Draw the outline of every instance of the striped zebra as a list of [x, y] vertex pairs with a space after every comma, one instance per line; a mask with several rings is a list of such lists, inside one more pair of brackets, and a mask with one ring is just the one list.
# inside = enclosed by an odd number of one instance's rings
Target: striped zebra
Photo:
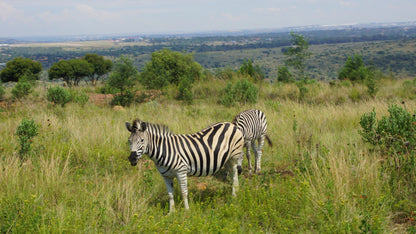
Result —
[[[262, 111], [254, 109], [250, 109], [242, 112], [236, 115], [232, 122], [241, 130], [244, 136], [245, 145], [246, 151], [246, 156], [248, 160], [250, 174], [252, 169], [251, 163], [250, 144], [253, 149], [255, 156], [255, 173], [260, 172], [261, 168], [261, 162], [262, 150], [264, 143], [264, 139], [266, 138], [270, 146], [273, 144], [267, 134], [267, 121], [265, 115]], [[238, 172], [241, 173], [242, 169], [241, 167], [243, 159], [243, 155], [238, 161]], [[255, 141], [258, 140], [258, 146], [257, 148]]]
[[135, 166], [143, 154], [147, 154], [154, 162], [159, 172], [164, 179], [167, 188], [169, 199], [169, 208], [170, 212], [174, 211], [174, 196], [173, 179], [176, 177], [179, 183], [184, 203], [185, 209], [189, 209], [188, 201], [187, 180], [187, 176], [206, 176], [215, 174], [222, 168], [232, 169], [232, 195], [235, 196], [238, 189], [238, 178], [237, 161], [243, 155], [244, 139], [242, 133], [234, 124], [228, 123], [216, 123], [194, 134], [180, 135], [173, 134], [166, 126], [149, 123], [134, 119], [133, 123], [126, 122], [126, 129], [131, 132], [129, 139], [131, 153], [128, 158], [132, 166]]

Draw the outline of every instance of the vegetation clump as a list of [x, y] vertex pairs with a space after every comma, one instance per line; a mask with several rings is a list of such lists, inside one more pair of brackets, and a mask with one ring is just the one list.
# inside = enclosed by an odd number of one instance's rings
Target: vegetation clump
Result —
[[[416, 166], [416, 112], [412, 114], [404, 108], [397, 105], [390, 105], [388, 109], [389, 116], [384, 116], [379, 120], [376, 119], [376, 113], [374, 109], [370, 112], [362, 115], [360, 121], [361, 130], [359, 132], [363, 140], [375, 146], [379, 147], [380, 152], [384, 159], [381, 165], [382, 173], [387, 173], [389, 177], [389, 185], [394, 198], [398, 204], [405, 202], [416, 204], [416, 198], [413, 196], [407, 196], [404, 194], [416, 194], [416, 186], [414, 182], [416, 181], [416, 174], [415, 170]], [[403, 207], [400, 209], [416, 209], [416, 205], [409, 205], [409, 207]]]
[[17, 99], [20, 99], [30, 94], [33, 90], [31, 83], [26, 79], [23, 76], [16, 84], [11, 91], [13, 97]]
[[60, 105], [63, 107], [69, 102], [71, 101], [71, 96], [70, 92], [65, 89], [64, 88], [59, 86], [54, 86], [56, 87], [52, 87], [48, 88], [47, 93], [47, 100], [54, 103], [55, 104]]
[[6, 82], [12, 81], [13, 82], [17, 82], [24, 76], [30, 77], [30, 78], [34, 80], [38, 80], [42, 71], [42, 64], [29, 58], [28, 58], [17, 57], [12, 60], [6, 63], [6, 67], [0, 71], [0, 75], [1, 81]]
[[38, 129], [39, 129], [39, 125], [34, 122], [34, 120], [23, 119], [20, 124], [17, 128], [15, 134], [18, 136], [18, 140], [20, 145], [19, 154], [21, 159], [23, 160], [30, 152], [32, 148], [32, 144], [33, 138], [39, 134]]
[[253, 104], [257, 102], [258, 93], [259, 91], [257, 87], [252, 83], [247, 80], [247, 79], [244, 78], [239, 80], [234, 83], [228, 82], [226, 86], [223, 90], [221, 99], [220, 100], [221, 104], [225, 105], [226, 106], [232, 106], [236, 104], [237, 103], [239, 103], [243, 105], [247, 103], [249, 103]]

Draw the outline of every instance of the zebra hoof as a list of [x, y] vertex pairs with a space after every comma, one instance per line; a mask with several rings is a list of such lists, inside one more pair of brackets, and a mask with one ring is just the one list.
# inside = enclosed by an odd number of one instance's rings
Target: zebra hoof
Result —
[[242, 172], [242, 167], [241, 166], [237, 166], [238, 174], [241, 174]]

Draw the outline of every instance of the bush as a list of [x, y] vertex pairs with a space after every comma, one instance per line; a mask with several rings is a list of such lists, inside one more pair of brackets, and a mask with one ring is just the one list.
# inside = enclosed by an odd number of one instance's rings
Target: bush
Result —
[[223, 94], [221, 98], [220, 103], [226, 106], [231, 106], [235, 104], [235, 93], [234, 88], [231, 82], [228, 82], [226, 86], [223, 90], [222, 92]]
[[308, 90], [305, 84], [306, 84], [305, 80], [301, 80], [301, 81], [296, 82], [296, 86], [298, 87], [299, 91], [299, 99], [303, 100], [305, 97], [308, 91]]
[[179, 93], [177, 97], [178, 100], [182, 100], [189, 104], [190, 104], [193, 102], [192, 83], [190, 79], [186, 79], [184, 78], [180, 81], [178, 91], [179, 89]]
[[19, 154], [22, 160], [31, 150], [31, 148], [32, 138], [38, 135], [39, 133], [38, 134], [39, 125], [35, 124], [34, 120], [31, 120], [23, 119], [19, 126], [18, 126], [15, 134], [18, 136], [18, 140], [20, 144], [20, 147]]
[[48, 88], [47, 93], [47, 100], [54, 103], [55, 104], [60, 104], [63, 108], [65, 105], [65, 104], [71, 101], [71, 94], [65, 89], [59, 86], [55, 86], [57, 87], [52, 87]]
[[83, 106], [88, 102], [89, 98], [89, 97], [86, 93], [82, 92], [73, 91], [72, 93], [71, 91], [71, 100], [76, 103], [77, 103], [82, 106]]
[[28, 95], [32, 92], [32, 86], [28, 81], [24, 80], [20, 81], [13, 87], [13, 88], [11, 92], [13, 97], [17, 99], [20, 99]]
[[290, 83], [288, 82], [293, 82], [293, 76], [290, 72], [288, 68], [285, 66], [279, 66], [278, 69], [278, 75], [277, 77], [279, 82]]
[[396, 105], [391, 105], [388, 110], [390, 116], [383, 116], [381, 120], [377, 122], [375, 110], [362, 116], [360, 120], [360, 124], [363, 130], [359, 132], [365, 142], [380, 146], [384, 150], [392, 154], [399, 153], [408, 153], [415, 150], [416, 138], [415, 134], [416, 130], [416, 112], [412, 115], [403, 108], [399, 107]]
[[110, 104], [113, 106], [118, 105], [125, 106], [129, 106], [134, 101], [135, 95], [133, 92], [127, 91], [123, 94], [119, 94], [115, 95]]
[[221, 104], [228, 106], [234, 105], [236, 102], [243, 103], [253, 103], [253, 104], [257, 102], [258, 89], [254, 84], [250, 82], [246, 79], [241, 79], [243, 80], [238, 80], [233, 86], [233, 84], [229, 82], [226, 86], [222, 92], [223, 94], [220, 100]]
[[359, 132], [364, 141], [376, 146], [380, 147], [380, 152], [383, 157], [381, 170], [389, 176], [389, 184], [393, 193], [393, 197], [400, 203], [404, 200], [411, 199], [413, 204], [416, 202], [414, 197], [407, 197], [407, 194], [415, 194], [416, 188], [414, 181], [416, 181], [416, 152], [416, 113], [412, 114], [403, 108], [396, 105], [391, 105], [388, 110], [390, 116], [383, 116], [381, 120], [377, 121], [375, 110], [360, 117], [360, 124], [363, 130]]
[[3, 86], [2, 85], [1, 83], [0, 86], [0, 100], [2, 100], [4, 95], [5, 95], [5, 91]]

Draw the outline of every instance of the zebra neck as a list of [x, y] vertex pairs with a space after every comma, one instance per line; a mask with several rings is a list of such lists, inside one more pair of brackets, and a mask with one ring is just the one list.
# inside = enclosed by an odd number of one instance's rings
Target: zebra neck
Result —
[[170, 136], [165, 135], [159, 136], [161, 135], [153, 135], [149, 136], [150, 140], [148, 146], [148, 156], [154, 161], [158, 164], [160, 164], [160, 160], [165, 158], [166, 155], [169, 150], [169, 146]]

